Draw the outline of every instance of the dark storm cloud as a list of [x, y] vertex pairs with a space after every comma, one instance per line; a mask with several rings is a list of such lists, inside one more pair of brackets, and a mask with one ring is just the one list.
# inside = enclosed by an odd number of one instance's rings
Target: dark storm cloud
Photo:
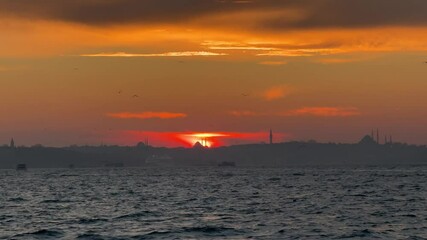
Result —
[[9, 15], [27, 18], [33, 18], [50, 19], [96, 25], [120, 24], [136, 22], [147, 23], [184, 21], [190, 19], [196, 18], [203, 15], [236, 10], [251, 3], [242, 4], [237, 1], [203, 0], [45, 0], [41, 1], [35, 0], [0, 0], [0, 14], [5, 15]]
[[274, 29], [289, 28], [314, 28], [337, 27], [348, 28], [365, 27], [388, 26], [414, 26], [427, 24], [427, 0], [320, 0], [318, 1], [311, 1], [318, 3], [313, 6], [307, 7], [308, 13], [305, 18], [299, 21], [291, 23], [279, 19], [275, 19], [264, 22], [263, 26]]
[[304, 17], [296, 21], [290, 21], [284, 16], [258, 22], [254, 25], [270, 29], [315, 28], [340, 27], [364, 27], [398, 25], [427, 25], [427, 0], [244, 0], [116, 0], [0, 0], [0, 14], [4, 16], [14, 16], [33, 19], [48, 19], [94, 25], [102, 25], [136, 23], [173, 23], [196, 19], [202, 16], [245, 10], [265, 11], [283, 9], [296, 9], [304, 12]]

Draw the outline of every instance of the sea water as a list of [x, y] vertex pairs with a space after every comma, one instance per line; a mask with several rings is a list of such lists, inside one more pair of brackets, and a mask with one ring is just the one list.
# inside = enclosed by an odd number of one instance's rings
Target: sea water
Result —
[[0, 238], [5, 239], [349, 239], [374, 239], [427, 239], [427, 166], [410, 167], [351, 167], [319, 168], [314, 167], [298, 168], [221, 168], [217, 167], [161, 168], [74, 169], [30, 169], [26, 171], [0, 170]]

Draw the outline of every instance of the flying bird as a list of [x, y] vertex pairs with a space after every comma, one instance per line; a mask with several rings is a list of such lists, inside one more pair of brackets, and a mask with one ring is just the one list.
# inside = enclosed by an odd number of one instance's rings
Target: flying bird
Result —
[[119, 89], [118, 94], [121, 94], [122, 92], [122, 90], [120, 90]]
[[138, 98], [140, 96], [136, 94], [131, 97], [133, 98]]
[[248, 97], [250, 95], [246, 93], [242, 93], [243, 98], [244, 97]]

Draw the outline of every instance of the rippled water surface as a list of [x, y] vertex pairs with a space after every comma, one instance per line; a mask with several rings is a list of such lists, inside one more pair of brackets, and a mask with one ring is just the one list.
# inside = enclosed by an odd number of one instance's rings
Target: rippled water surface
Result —
[[0, 170], [0, 238], [9, 239], [197, 239], [339, 239], [347, 238], [418, 239], [427, 239], [427, 167], [387, 168], [291, 168], [287, 169], [251, 168], [195, 168], [85, 169], [31, 169], [25, 172]]

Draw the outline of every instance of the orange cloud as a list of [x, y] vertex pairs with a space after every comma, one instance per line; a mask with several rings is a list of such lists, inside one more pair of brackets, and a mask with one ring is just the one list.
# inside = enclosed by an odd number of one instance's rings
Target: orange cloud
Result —
[[244, 50], [253, 51], [268, 51], [281, 50], [275, 47], [263, 46], [258, 46], [258, 45], [241, 42], [236, 42], [218, 41], [214, 41], [210, 40], [212, 41], [204, 41], [201, 45], [206, 47], [212, 50], [241, 50], [246, 51]]
[[307, 57], [319, 55], [329, 55], [333, 54], [342, 53], [345, 51], [341, 49], [293, 49], [291, 50], [287, 50], [271, 51], [264, 53], [257, 54], [257, 56], [275, 56], [294, 57]]
[[[134, 23], [107, 27], [97, 25], [89, 26], [60, 21], [36, 20], [8, 17], [0, 17], [2, 28], [0, 39], [0, 56], [5, 57], [52, 56], [75, 56], [80, 54], [83, 50], [102, 54], [83, 54], [87, 55], [112, 55], [125, 57], [112, 50], [121, 47], [125, 51], [134, 51], [130, 49], [144, 49], [151, 52], [161, 49], [162, 52], [148, 53], [146, 57], [175, 56], [188, 55], [193, 56], [206, 53], [225, 54], [236, 57], [256, 58], [262, 56], [306, 56], [319, 57], [342, 53], [354, 53], [426, 51], [425, 43], [427, 38], [426, 28], [418, 25], [402, 27], [396, 26], [384, 28], [312, 29], [301, 29], [293, 32], [259, 31], [241, 28], [238, 18], [244, 22], [253, 21], [252, 15], [242, 14], [236, 19], [233, 15], [222, 24], [217, 23], [213, 18], [200, 18], [194, 22], [190, 22], [171, 24], [158, 24], [142, 26]], [[271, 18], [272, 12], [257, 11], [256, 15], [261, 14], [260, 22]], [[175, 49], [198, 49], [194, 51], [180, 52]], [[124, 53], [128, 57], [135, 57], [140, 54]], [[231, 52], [217, 53], [211, 49], [216, 49], [221, 52], [229, 50]], [[280, 13], [278, 17], [283, 17], [284, 13]]]
[[126, 119], [150, 119], [154, 118], [165, 119], [184, 118], [187, 117], [187, 114], [183, 113], [160, 112], [144, 112], [138, 113], [122, 112], [120, 113], [109, 113], [106, 115], [113, 118]]
[[357, 108], [349, 107], [351, 108], [331, 107], [304, 107], [302, 108], [288, 111], [280, 114], [280, 115], [285, 116], [310, 116], [331, 117], [345, 117], [356, 116], [361, 114], [359, 110]]
[[109, 53], [87, 54], [82, 54], [79, 56], [86, 57], [181, 57], [202, 56], [222, 56], [227, 55], [229, 54], [222, 53], [218, 53], [202, 51], [186, 51], [182, 52], [170, 52], [154, 54], [147, 54], [129, 53], [121, 52], [113, 53]]
[[279, 99], [283, 98], [288, 95], [291, 91], [290, 87], [283, 85], [281, 86], [276, 86], [269, 89], [268, 89], [262, 93], [262, 97], [266, 100], [270, 101]]

